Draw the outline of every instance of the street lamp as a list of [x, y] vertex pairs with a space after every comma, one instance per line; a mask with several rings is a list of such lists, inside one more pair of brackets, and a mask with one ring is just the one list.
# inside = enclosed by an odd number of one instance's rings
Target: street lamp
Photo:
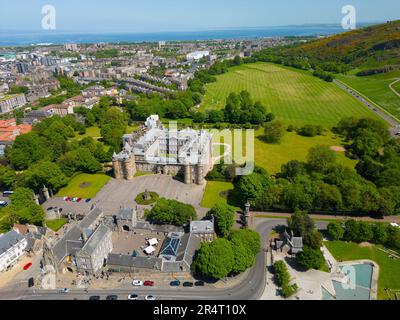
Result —
[[249, 227], [250, 223], [250, 216], [251, 218], [250, 210], [250, 206], [251, 206], [248, 200], [247, 201], [245, 205], [245, 221], [246, 227]]

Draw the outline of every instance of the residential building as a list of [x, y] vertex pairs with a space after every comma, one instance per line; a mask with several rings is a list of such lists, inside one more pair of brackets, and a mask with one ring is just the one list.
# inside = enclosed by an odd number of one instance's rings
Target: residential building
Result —
[[13, 111], [24, 106], [27, 102], [27, 101], [24, 94], [17, 94], [13, 95], [10, 95], [0, 96], [0, 114], [8, 113]]
[[288, 253], [290, 254], [295, 255], [303, 250], [303, 241], [302, 237], [294, 237], [293, 232], [290, 234], [285, 230], [280, 236], [280, 238], [275, 240], [275, 250], [279, 250], [279, 251]]
[[32, 130], [32, 126], [27, 124], [23, 124], [17, 125], [16, 120], [14, 119], [10, 119], [8, 120], [0, 120], [0, 141], [14, 141], [17, 136], [30, 132]]
[[210, 55], [210, 52], [208, 51], [194, 51], [196, 52], [189, 53], [186, 57], [188, 61], [197, 61], [201, 59]]
[[69, 105], [63, 104], [54, 104], [41, 108], [40, 110], [48, 113], [51, 115], [58, 115], [62, 117], [63, 117], [69, 114], [73, 114], [74, 113], [73, 109], [74, 107]]
[[70, 228], [61, 239], [54, 239], [50, 238], [46, 239], [43, 248], [43, 259], [42, 261], [44, 265], [52, 265], [58, 273], [73, 272], [80, 272], [84, 271], [90, 274], [94, 274], [99, 271], [100, 265], [104, 264], [104, 260], [112, 250], [111, 231], [104, 222], [104, 213], [98, 208], [94, 207], [80, 222]]
[[81, 250], [78, 251], [75, 255], [75, 259], [77, 267], [77, 271], [86, 274], [97, 274], [104, 266], [109, 253], [111, 253], [113, 248], [112, 241], [112, 232], [105, 224], [101, 224], [90, 237]]
[[22, 235], [14, 230], [12, 230], [4, 234], [0, 235], [0, 272], [4, 272], [8, 268], [14, 265], [18, 260], [18, 259], [24, 255], [25, 251], [24, 251], [27, 246], [27, 239]]
[[28, 124], [23, 124], [17, 125], [15, 119], [10, 119], [8, 120], [0, 120], [0, 156], [4, 156], [6, 146], [11, 145], [13, 143], [17, 136], [30, 132], [32, 130], [32, 126]]
[[74, 52], [78, 51], [78, 46], [77, 44], [69, 43], [64, 45], [64, 49], [67, 51], [71, 51]]

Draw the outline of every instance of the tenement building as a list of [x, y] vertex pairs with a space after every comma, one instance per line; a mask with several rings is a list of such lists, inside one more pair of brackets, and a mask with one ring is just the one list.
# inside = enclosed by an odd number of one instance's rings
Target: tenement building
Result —
[[136, 133], [123, 136], [123, 150], [118, 154], [114, 154], [113, 159], [113, 166], [116, 179], [132, 180], [137, 172], [151, 172], [156, 174], [175, 175], [181, 176], [186, 184], [203, 184], [204, 179], [213, 166], [212, 155], [212, 135], [208, 132], [204, 130], [197, 131], [188, 128], [184, 130], [171, 129], [167, 129], [162, 126], [157, 115], [152, 115], [147, 120], [145, 124], [145, 128], [140, 134]]

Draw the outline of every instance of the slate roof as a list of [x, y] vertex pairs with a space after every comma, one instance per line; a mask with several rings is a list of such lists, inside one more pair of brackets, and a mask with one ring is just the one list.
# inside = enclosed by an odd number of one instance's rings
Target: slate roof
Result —
[[92, 209], [79, 224], [79, 227], [83, 230], [90, 228], [92, 225], [99, 217], [102, 213], [102, 212], [103, 211], [96, 207], [97, 208]]
[[58, 261], [58, 262], [62, 262], [65, 257], [79, 250], [83, 247], [83, 242], [81, 238], [82, 232], [77, 226], [73, 226], [72, 228], [68, 230], [66, 234], [57, 242], [53, 248], [53, 252]]
[[0, 255], [7, 251], [22, 240], [24, 239], [24, 237], [14, 230], [12, 230], [0, 236]]
[[132, 220], [133, 216], [133, 209], [131, 208], [120, 208], [116, 216], [118, 218], [116, 219], [127, 220]]
[[159, 232], [164, 232], [168, 233], [173, 232], [184, 232], [184, 229], [181, 227], [174, 226], [170, 225], [158, 225], [152, 224], [148, 222], [144, 221], [138, 221], [136, 225], [135, 229], [139, 229], [148, 230]]
[[201, 221], [192, 221], [190, 224], [190, 232], [194, 233], [209, 234], [213, 234], [214, 232], [214, 224], [212, 221], [208, 220], [203, 220]]
[[92, 235], [86, 242], [82, 249], [83, 253], [85, 253], [89, 255], [93, 253], [99, 244], [103, 239], [110, 231], [108, 227], [103, 224], [101, 224]]

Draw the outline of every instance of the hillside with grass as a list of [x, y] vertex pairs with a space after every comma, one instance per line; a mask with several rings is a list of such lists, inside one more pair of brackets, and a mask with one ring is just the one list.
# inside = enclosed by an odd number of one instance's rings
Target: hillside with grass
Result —
[[350, 95], [333, 83], [329, 83], [312, 76], [310, 72], [275, 64], [261, 63], [247, 64], [231, 68], [227, 73], [217, 76], [217, 81], [206, 85], [206, 92], [200, 110], [213, 109], [221, 109], [225, 106], [228, 95], [232, 92], [238, 93], [243, 90], [248, 91], [254, 100], [260, 102], [279, 119], [288, 124], [298, 125], [311, 124], [318, 124], [328, 128], [334, 126], [344, 117], [352, 116], [359, 117], [369, 117], [376, 118], [375, 114]]
[[386, 68], [392, 67], [398, 69], [400, 66], [400, 20], [366, 27], [307, 43], [292, 49], [293, 53], [301, 54], [319, 62], [326, 62], [326, 61], [343, 63], [349, 65], [353, 68], [359, 68], [364, 69], [385, 67]]

